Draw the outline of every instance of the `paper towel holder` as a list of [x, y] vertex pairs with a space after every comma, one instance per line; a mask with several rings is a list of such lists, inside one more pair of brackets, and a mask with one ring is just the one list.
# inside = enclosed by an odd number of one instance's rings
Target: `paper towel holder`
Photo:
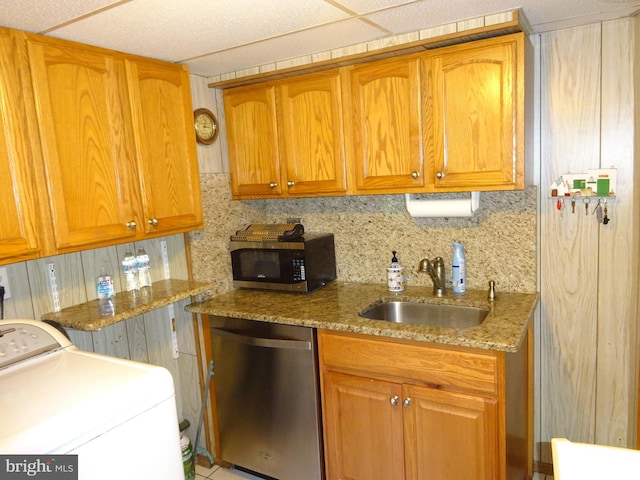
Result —
[[471, 217], [479, 207], [480, 192], [470, 192], [470, 198], [466, 199], [441, 199], [433, 200], [419, 199], [421, 200], [411, 198], [413, 194], [405, 193], [405, 202], [408, 213], [413, 217]]

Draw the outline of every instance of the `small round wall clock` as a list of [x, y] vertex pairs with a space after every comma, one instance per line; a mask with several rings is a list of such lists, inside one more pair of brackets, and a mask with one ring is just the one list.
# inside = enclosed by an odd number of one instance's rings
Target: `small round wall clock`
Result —
[[204, 108], [199, 108], [194, 111], [194, 119], [196, 138], [197, 142], [206, 145], [213, 143], [217, 136], [218, 132], [218, 125], [217, 120], [213, 113], [209, 110]]

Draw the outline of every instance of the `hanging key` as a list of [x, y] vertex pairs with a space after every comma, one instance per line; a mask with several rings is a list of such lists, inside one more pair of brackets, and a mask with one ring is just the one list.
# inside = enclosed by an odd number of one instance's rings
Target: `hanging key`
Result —
[[574, 197], [572, 197], [571, 204], [572, 209], [572, 213], [576, 213], [575, 212], [576, 201]]
[[590, 200], [589, 198], [585, 198], [584, 200], [585, 210], [585, 215], [588, 215], [589, 210], [589, 206]]
[[608, 224], [610, 220], [607, 214], [608, 210], [606, 203], [606, 201], [605, 200], [604, 211], [604, 216], [602, 222], [605, 226], [606, 225]]

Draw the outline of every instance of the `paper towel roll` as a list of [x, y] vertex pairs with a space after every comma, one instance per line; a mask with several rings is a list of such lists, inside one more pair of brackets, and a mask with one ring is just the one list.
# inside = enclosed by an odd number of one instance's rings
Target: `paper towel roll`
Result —
[[471, 197], [467, 199], [416, 200], [411, 198], [412, 194], [405, 194], [406, 204], [406, 209], [412, 217], [471, 217], [475, 211], [479, 206], [479, 192], [471, 192]]

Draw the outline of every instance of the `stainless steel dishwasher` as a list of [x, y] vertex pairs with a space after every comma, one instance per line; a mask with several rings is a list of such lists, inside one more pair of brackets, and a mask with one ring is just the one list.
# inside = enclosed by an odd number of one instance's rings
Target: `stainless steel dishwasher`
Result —
[[311, 328], [224, 317], [211, 317], [211, 333], [221, 452], [222, 459], [240, 467], [281, 480], [322, 480], [323, 470], [316, 332]]

